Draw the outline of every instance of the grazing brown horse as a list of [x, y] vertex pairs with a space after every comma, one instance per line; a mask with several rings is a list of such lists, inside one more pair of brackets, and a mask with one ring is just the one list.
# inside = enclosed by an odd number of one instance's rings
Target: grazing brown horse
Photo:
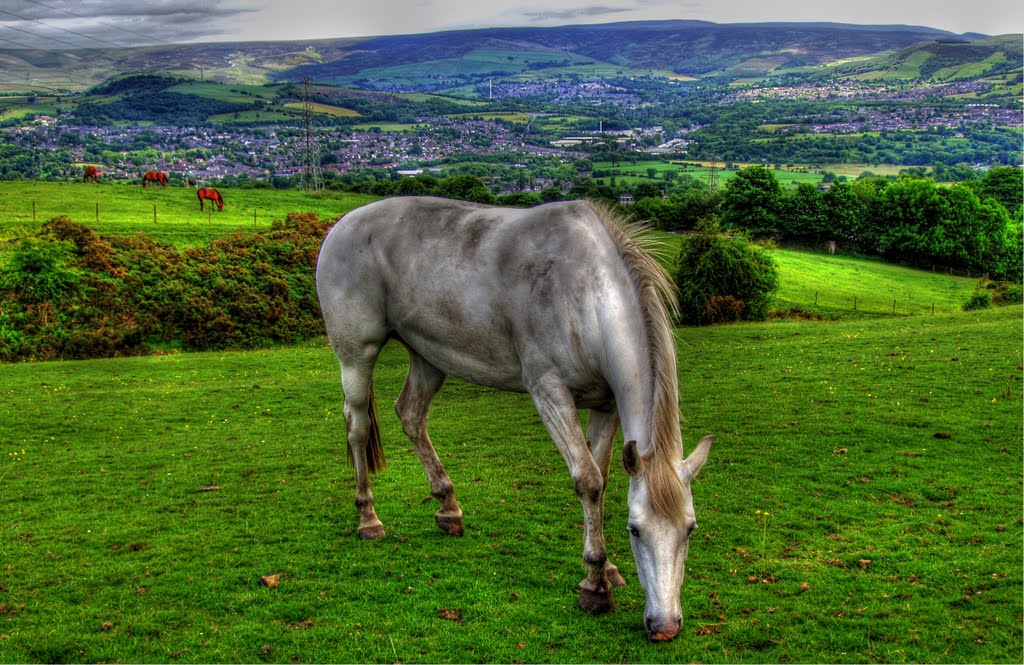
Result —
[[204, 199], [209, 200], [217, 204], [219, 211], [222, 211], [224, 206], [224, 202], [223, 198], [217, 189], [211, 188], [199, 188], [197, 193], [200, 204], [200, 209], [204, 210]]
[[142, 178], [142, 185], [144, 189], [149, 184], [159, 184], [164, 188], [166, 188], [168, 183], [168, 177], [166, 173], [159, 171], [152, 170], [145, 173]]
[[91, 181], [98, 184], [98, 178], [100, 174], [98, 170], [95, 166], [90, 165], [85, 168], [83, 180], [84, 183], [87, 183]]

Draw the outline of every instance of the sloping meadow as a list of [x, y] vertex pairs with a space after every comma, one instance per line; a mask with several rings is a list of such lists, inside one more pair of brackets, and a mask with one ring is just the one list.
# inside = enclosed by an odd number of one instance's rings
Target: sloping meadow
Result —
[[346, 464], [337, 362], [323, 342], [260, 350], [7, 365], [0, 380], [0, 661], [12, 662], [1019, 662], [1022, 645], [1022, 455], [1021, 308], [1017, 306], [975, 312], [832, 322], [791, 321], [677, 330], [684, 437], [688, 450], [705, 433], [718, 435], [694, 492], [699, 527], [692, 536], [680, 636], [671, 643], [651, 644], [643, 635], [643, 602], [626, 533], [626, 477], [616, 456], [607, 492], [608, 551], [627, 579], [612, 614], [594, 617], [577, 609], [575, 585], [582, 577], [582, 514], [568, 473], [527, 398], [449, 381], [432, 409], [431, 434], [465, 511], [466, 536], [454, 539], [436, 529], [427, 480], [389, 405], [398, 396], [407, 363], [401, 346], [388, 345], [375, 372], [389, 466], [372, 481], [386, 538], [371, 543], [358, 540], [352, 471]]

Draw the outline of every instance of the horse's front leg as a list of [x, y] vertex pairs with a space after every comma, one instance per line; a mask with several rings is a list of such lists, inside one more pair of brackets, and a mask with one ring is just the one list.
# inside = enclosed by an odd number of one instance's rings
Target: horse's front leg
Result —
[[585, 533], [583, 559], [589, 574], [579, 585], [579, 603], [584, 610], [597, 614], [612, 610], [614, 606], [612, 591], [613, 585], [609, 578], [605, 542], [603, 532], [604, 510], [604, 478], [602, 471], [588, 447], [583, 435], [576, 408], [570, 392], [559, 379], [545, 377], [529, 388], [542, 420], [568, 466], [573, 479], [575, 492], [583, 508], [585, 523]]
[[[589, 419], [587, 433], [587, 444], [594, 459], [601, 471], [605, 490], [608, 482], [612, 449], [615, 436], [618, 430], [620, 422], [618, 414], [616, 410], [606, 411], [592, 409], [589, 414]], [[623, 586], [626, 582], [615, 565], [606, 560], [605, 573], [612, 587]]]

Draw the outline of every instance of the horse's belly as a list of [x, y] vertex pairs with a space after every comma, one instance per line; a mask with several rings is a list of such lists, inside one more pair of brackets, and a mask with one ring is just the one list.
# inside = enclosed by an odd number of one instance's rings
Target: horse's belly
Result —
[[445, 374], [476, 384], [513, 392], [524, 392], [522, 366], [510, 345], [498, 343], [493, 339], [486, 341], [478, 337], [461, 334], [439, 335], [437, 330], [421, 331], [412, 326], [395, 326], [396, 333], [400, 340]]

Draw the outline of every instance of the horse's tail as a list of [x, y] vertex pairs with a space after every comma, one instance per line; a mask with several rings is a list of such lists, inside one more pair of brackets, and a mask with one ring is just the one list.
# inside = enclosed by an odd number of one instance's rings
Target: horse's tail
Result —
[[[368, 413], [370, 421], [370, 429], [366, 449], [366, 458], [369, 473], [374, 473], [384, 468], [387, 462], [383, 447], [379, 421], [377, 415], [375, 390], [371, 381], [369, 392], [369, 398]], [[348, 445], [348, 458], [350, 463], [355, 464], [351, 445]]]

